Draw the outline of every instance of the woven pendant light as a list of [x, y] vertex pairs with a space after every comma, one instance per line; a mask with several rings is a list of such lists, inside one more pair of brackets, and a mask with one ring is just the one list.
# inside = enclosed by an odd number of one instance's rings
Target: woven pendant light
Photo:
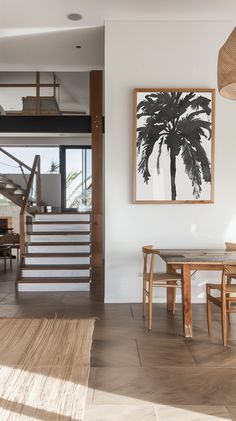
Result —
[[218, 87], [220, 94], [224, 97], [229, 99], [236, 100], [236, 26], [224, 44], [221, 48], [219, 52], [218, 59]]

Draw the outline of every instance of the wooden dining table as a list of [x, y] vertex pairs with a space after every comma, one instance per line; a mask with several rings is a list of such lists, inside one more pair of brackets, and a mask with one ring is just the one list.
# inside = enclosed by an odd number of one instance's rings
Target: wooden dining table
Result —
[[[193, 336], [192, 321], [192, 311], [191, 288], [192, 281], [191, 277], [192, 271], [217, 271], [221, 272], [223, 270], [224, 264], [229, 263], [236, 265], [236, 251], [227, 251], [224, 249], [160, 249], [160, 257], [167, 263], [167, 270], [174, 273], [180, 269], [183, 277], [182, 292], [183, 325], [183, 333], [186, 338], [190, 338]], [[169, 311], [173, 310], [175, 302], [175, 288], [167, 288], [167, 307]]]

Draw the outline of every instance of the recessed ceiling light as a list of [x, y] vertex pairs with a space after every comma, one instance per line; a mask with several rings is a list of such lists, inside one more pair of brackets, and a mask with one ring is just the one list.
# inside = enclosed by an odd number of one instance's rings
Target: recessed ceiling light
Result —
[[82, 19], [82, 15], [75, 13], [70, 13], [72, 14], [68, 14], [67, 17], [68, 19], [74, 21], [78, 21]]

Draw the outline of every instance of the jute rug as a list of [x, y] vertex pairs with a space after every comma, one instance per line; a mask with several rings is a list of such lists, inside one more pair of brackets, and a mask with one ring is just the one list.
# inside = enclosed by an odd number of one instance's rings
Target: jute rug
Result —
[[90, 353], [94, 323], [94, 319], [84, 320], [36, 319], [0, 319], [0, 421], [30, 421], [34, 420], [53, 421], [82, 421], [90, 366]]

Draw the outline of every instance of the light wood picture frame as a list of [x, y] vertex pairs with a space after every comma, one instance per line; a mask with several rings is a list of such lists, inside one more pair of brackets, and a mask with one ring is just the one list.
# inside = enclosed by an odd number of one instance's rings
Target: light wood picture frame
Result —
[[183, 88], [135, 88], [133, 93], [134, 109], [133, 150], [133, 193], [132, 202], [139, 204], [179, 204], [183, 203], [200, 204], [214, 203], [214, 158], [215, 136], [215, 89]]

